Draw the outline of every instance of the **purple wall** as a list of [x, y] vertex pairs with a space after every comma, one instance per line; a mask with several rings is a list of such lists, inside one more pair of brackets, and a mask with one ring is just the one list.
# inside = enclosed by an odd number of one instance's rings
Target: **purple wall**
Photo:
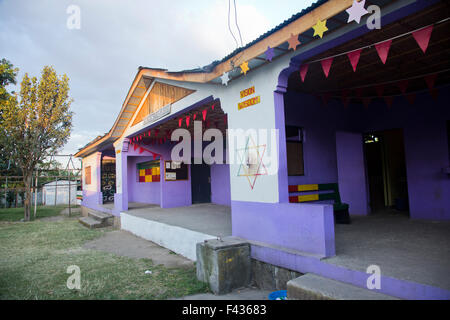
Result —
[[135, 202], [153, 204], [160, 204], [160, 188], [161, 190], [160, 182], [143, 183], [138, 181], [137, 163], [140, 163], [153, 160], [153, 157], [139, 156], [129, 156], [128, 159], [128, 200], [130, 202]]
[[231, 205], [230, 182], [230, 170], [228, 164], [221, 164], [223, 165], [216, 164], [212, 164], [211, 167], [211, 201], [216, 204], [229, 206]]
[[[442, 173], [442, 169], [449, 166], [448, 147], [446, 128], [446, 122], [450, 117], [450, 109], [445, 106], [450, 96], [447, 91], [441, 90], [438, 100], [434, 101], [427, 92], [418, 96], [414, 105], [410, 105], [404, 97], [397, 97], [392, 107], [388, 108], [384, 101], [374, 100], [367, 110], [361, 104], [352, 104], [346, 110], [339, 101], [331, 101], [327, 106], [323, 106], [320, 101], [312, 96], [290, 92], [286, 93], [286, 124], [305, 127], [304, 157], [305, 165], [305, 176], [297, 177], [289, 177], [289, 184], [298, 184], [338, 182], [338, 172], [336, 142], [336, 131], [368, 132], [402, 128], [404, 134], [408, 187], [410, 206], [410, 216], [414, 219], [427, 219], [446, 220], [450, 219], [450, 180], [448, 176]], [[354, 206], [363, 213], [365, 205], [352, 198], [351, 193], [367, 188], [362, 178], [352, 188], [341, 190], [344, 201], [354, 202]]]
[[318, 255], [322, 257], [335, 256], [334, 225], [333, 209], [331, 205], [311, 204], [271, 203], [263, 203], [232, 201], [232, 235], [251, 240], [294, 250]]

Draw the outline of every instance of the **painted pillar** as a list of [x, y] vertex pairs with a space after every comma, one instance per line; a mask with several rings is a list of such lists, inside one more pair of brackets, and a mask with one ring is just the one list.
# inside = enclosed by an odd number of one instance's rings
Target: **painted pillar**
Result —
[[116, 148], [116, 192], [114, 196], [115, 213], [119, 213], [128, 210], [128, 181], [127, 177], [128, 169], [127, 171], [128, 161], [128, 152], [129, 140], [125, 139], [122, 144], [119, 144]]
[[363, 138], [361, 133], [342, 132], [336, 132], [336, 148], [338, 179], [339, 190], [342, 202], [349, 204], [349, 213], [355, 215], [368, 215], [368, 205], [366, 175], [364, 158], [363, 143]]

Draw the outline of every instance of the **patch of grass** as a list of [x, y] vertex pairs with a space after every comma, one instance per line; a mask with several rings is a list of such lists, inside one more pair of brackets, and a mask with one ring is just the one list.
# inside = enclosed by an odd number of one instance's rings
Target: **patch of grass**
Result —
[[[90, 230], [81, 226], [76, 219], [66, 217], [63, 221], [52, 222], [39, 220], [25, 223], [9, 222], [0, 222], [0, 300], [7, 299], [165, 299], [171, 297], [178, 297], [208, 291], [207, 286], [196, 279], [195, 268], [170, 269], [163, 266], [155, 266], [149, 259], [134, 259], [98, 251], [83, 249], [82, 245], [87, 241], [100, 237], [106, 231], [100, 230]], [[67, 280], [70, 275], [66, 272], [69, 265], [76, 265], [80, 267], [81, 275], [81, 290], [69, 290], [66, 285]], [[153, 274], [144, 274], [145, 270], [151, 270]]]
[[[12, 208], [0, 209], [0, 221], [19, 221], [24, 218], [24, 207], [20, 208]], [[64, 205], [59, 205], [57, 206], [38, 206], [36, 212], [36, 218], [40, 218], [54, 216], [58, 215], [66, 206]], [[31, 218], [33, 221], [34, 208], [32, 208], [31, 213]]]

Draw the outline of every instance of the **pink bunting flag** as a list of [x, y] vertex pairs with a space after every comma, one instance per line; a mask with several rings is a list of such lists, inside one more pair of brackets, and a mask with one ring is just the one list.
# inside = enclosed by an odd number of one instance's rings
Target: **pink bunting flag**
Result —
[[207, 110], [208, 109], [204, 109], [202, 112], [203, 120], [204, 122], [206, 120]]
[[389, 52], [392, 42], [392, 40], [388, 40], [388, 41], [383, 42], [375, 45], [376, 49], [381, 60], [384, 65], [386, 63]]
[[148, 137], [152, 136], [151, 135], [151, 130], [149, 130], [148, 133]]
[[402, 93], [404, 95], [405, 95], [408, 87], [409, 81], [407, 80], [402, 80], [404, 81], [399, 81], [397, 84], [397, 85]]
[[431, 90], [434, 88], [435, 82], [437, 78], [437, 74], [433, 74], [428, 76], [427, 77], [426, 75], [425, 80], [430, 91]]
[[360, 57], [362, 50], [363, 49], [359, 49], [348, 53], [347, 55], [349, 59], [352, 66], [354, 72], [356, 72], [356, 70]]
[[198, 114], [194, 113], [193, 118], [194, 122], [196, 119], [197, 115]]
[[380, 85], [375, 86], [375, 89], [379, 98], [381, 98], [383, 96], [385, 88], [385, 85], [384, 84], [380, 84]]
[[416, 95], [415, 93], [409, 93], [411, 94], [407, 94], [406, 97], [408, 101], [411, 105], [413, 105], [415, 101]]
[[182, 118], [179, 118], [178, 122], [178, 126], [181, 127], [182, 123]]
[[393, 102], [393, 97], [391, 96], [387, 96], [385, 97], [384, 98], [384, 99], [389, 109], [392, 106]]
[[426, 53], [429, 43], [433, 29], [433, 25], [430, 26], [419, 30], [418, 30], [412, 33], [413, 36], [420, 48], [422, 49], [423, 53]]
[[214, 103], [211, 107], [212, 111], [213, 109], [214, 111], [215, 105]]
[[326, 77], [327, 78], [328, 78], [331, 66], [334, 58], [329, 58], [327, 59], [321, 60], [321, 63], [323, 71]]
[[136, 144], [134, 144], [134, 150], [135, 152], [138, 147], [138, 145]]
[[139, 149], [139, 154], [141, 154], [145, 151], [144, 150], [141, 146]]
[[186, 124], [188, 128], [189, 126], [190, 120], [190, 116], [186, 116]]
[[302, 82], [306, 81], [305, 80], [305, 78], [309, 68], [309, 65], [307, 64], [303, 64], [305, 65], [301, 65], [300, 69], [300, 73]]
[[371, 98], [370, 97], [366, 97], [362, 99], [362, 101], [366, 109], [368, 108], [371, 102]]

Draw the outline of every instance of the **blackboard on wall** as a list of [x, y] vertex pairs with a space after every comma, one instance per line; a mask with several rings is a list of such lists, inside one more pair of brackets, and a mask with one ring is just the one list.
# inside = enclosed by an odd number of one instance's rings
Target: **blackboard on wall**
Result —
[[164, 171], [165, 181], [177, 181], [188, 180], [188, 165], [182, 162], [178, 161], [165, 161], [164, 164]]

